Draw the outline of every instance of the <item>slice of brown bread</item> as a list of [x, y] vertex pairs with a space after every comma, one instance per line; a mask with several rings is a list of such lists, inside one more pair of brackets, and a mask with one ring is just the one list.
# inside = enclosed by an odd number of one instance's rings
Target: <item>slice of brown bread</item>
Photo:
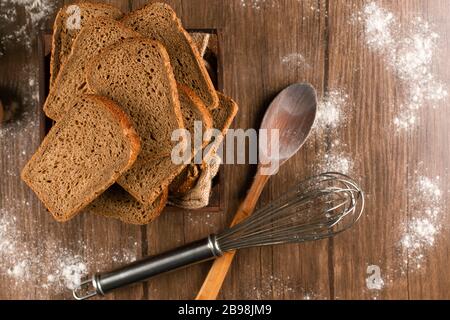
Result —
[[112, 19], [119, 19], [123, 17], [123, 12], [117, 8], [107, 4], [83, 2], [73, 4], [64, 6], [59, 11], [56, 17], [53, 28], [52, 49], [50, 67], [50, 86], [51, 88], [62, 65], [70, 54], [73, 40], [77, 37], [79, 31], [85, 24], [100, 17], [108, 17]]
[[[204, 105], [200, 99], [196, 96], [194, 92], [184, 85], [178, 84], [178, 88], [180, 104], [183, 118], [183, 122], [186, 129], [190, 132], [191, 138], [191, 151], [193, 155], [199, 151], [208, 143], [209, 143], [210, 139], [204, 135], [207, 131], [213, 127], [213, 120], [210, 112]], [[195, 137], [195, 122], [201, 122], [201, 127], [203, 138], [202, 144], [200, 146], [196, 146], [194, 139]]]
[[219, 129], [224, 137], [228, 130], [238, 111], [238, 107], [235, 101], [229, 97], [222, 93], [218, 91], [217, 93], [219, 97], [219, 107], [211, 112], [212, 115], [214, 128]]
[[229, 97], [220, 92], [217, 92], [220, 100], [219, 104], [219, 108], [212, 111], [212, 115], [214, 123], [214, 128], [220, 131], [220, 135], [212, 138], [212, 142], [208, 146], [204, 148], [203, 155], [204, 159], [209, 157], [209, 153], [215, 152], [222, 142], [238, 111], [238, 107], [235, 101]]
[[166, 188], [162, 193], [151, 205], [147, 206], [142, 204], [135, 199], [126, 191], [117, 184], [115, 184], [106, 191], [91, 203], [84, 211], [88, 213], [92, 213], [103, 216], [120, 220], [126, 223], [140, 225], [144, 225], [150, 223], [161, 214], [167, 202], [168, 195], [168, 191]]
[[196, 184], [201, 173], [200, 169], [200, 165], [194, 164], [189, 164], [172, 182], [169, 187], [169, 191], [170, 195], [176, 197], [181, 196], [185, 194], [193, 188]]
[[[208, 148], [213, 149], [221, 142], [236, 115], [238, 110], [238, 106], [233, 100], [222, 93], [218, 92], [220, 101], [219, 103], [219, 107], [211, 112], [213, 117], [214, 128], [220, 131], [223, 136], [212, 142], [213, 146], [208, 146]], [[193, 163], [191, 163], [174, 179], [169, 188], [169, 192], [171, 196], [179, 197], [182, 196], [195, 187], [202, 170], [202, 165]]]
[[147, 205], [152, 203], [165, 187], [159, 183], [158, 191], [154, 189], [157, 179], [165, 180], [180, 172], [173, 169], [151, 164], [155, 162], [159, 163], [162, 157], [170, 156], [173, 147], [171, 139], [172, 132], [177, 129], [183, 128], [183, 122], [176, 84], [170, 64], [170, 60], [164, 47], [157, 41], [141, 38], [126, 39], [119, 43], [105, 49], [89, 63], [86, 74], [89, 87], [96, 93], [110, 98], [124, 108], [129, 115], [142, 141], [142, 151], [133, 167], [117, 180], [119, 184], [139, 201]]
[[67, 221], [75, 215], [111, 185], [115, 180], [132, 166], [136, 159], [140, 149], [140, 141], [128, 117], [123, 110], [110, 100], [99, 96], [87, 95], [71, 101], [72, 107], [65, 117], [60, 120], [52, 128], [37, 151], [26, 165], [22, 172], [22, 178], [34, 191], [44, 204], [58, 221]]
[[215, 109], [218, 104], [218, 98], [212, 82], [205, 67], [197, 49], [188, 33], [185, 31], [175, 13], [169, 5], [161, 3], [156, 3], [147, 5], [140, 9], [126, 15], [122, 20], [129, 27], [147, 37], [160, 41], [166, 48], [169, 54], [177, 82], [185, 85], [192, 89], [210, 110]]
[[[191, 160], [196, 153], [200, 151], [209, 143], [210, 139], [205, 134], [208, 129], [212, 128], [213, 121], [210, 113], [206, 108], [198, 97], [187, 87], [179, 84], [178, 87], [182, 113], [186, 129], [188, 129], [191, 135]], [[198, 177], [198, 168], [189, 164], [172, 182], [169, 187], [169, 193], [174, 194], [183, 193], [185, 189], [188, 189], [195, 182]], [[195, 133], [194, 131], [195, 121], [198, 121], [202, 123], [202, 134], [204, 138], [203, 143], [197, 147], [195, 140]]]
[[88, 92], [88, 88], [85, 73], [86, 66], [92, 57], [98, 54], [102, 49], [118, 42], [126, 38], [139, 37], [139, 34], [126, 27], [121, 23], [115, 20], [107, 18], [98, 18], [86, 24], [79, 33], [73, 45], [73, 49], [71, 54], [61, 68], [55, 82], [56, 85], [50, 88], [49, 94], [44, 105], [44, 111], [49, 118], [58, 121], [68, 110], [69, 105], [67, 102], [73, 98]]

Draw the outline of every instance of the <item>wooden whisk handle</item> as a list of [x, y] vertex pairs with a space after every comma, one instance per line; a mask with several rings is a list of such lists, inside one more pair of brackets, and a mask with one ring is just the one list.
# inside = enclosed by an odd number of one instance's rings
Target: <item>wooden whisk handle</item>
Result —
[[[215, 260], [195, 300], [215, 300], [218, 295], [234, 257], [236, 251], [230, 251]], [[239, 223], [252, 214], [263, 189], [270, 176], [268, 176], [257, 174], [245, 199], [241, 204], [232, 221], [231, 226], [233, 226]]]

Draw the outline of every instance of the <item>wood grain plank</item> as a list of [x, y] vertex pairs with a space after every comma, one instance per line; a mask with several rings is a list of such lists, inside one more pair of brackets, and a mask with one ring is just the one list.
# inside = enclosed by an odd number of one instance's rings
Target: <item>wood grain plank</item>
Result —
[[[367, 194], [367, 205], [364, 216], [354, 229], [335, 239], [334, 246], [335, 299], [395, 299], [447, 297], [444, 287], [448, 285], [448, 278], [443, 271], [448, 259], [448, 248], [440, 242], [429, 261], [429, 272], [405, 272], [408, 268], [408, 261], [403, 254], [400, 241], [404, 233], [405, 226], [413, 221], [410, 190], [414, 189], [415, 179], [414, 174], [420, 162], [430, 163], [432, 173], [445, 175], [447, 155], [443, 155], [438, 151], [448, 140], [448, 132], [444, 127], [449, 124], [445, 120], [439, 123], [431, 114], [426, 118], [425, 110], [418, 129], [413, 134], [397, 132], [392, 120], [400, 111], [400, 107], [404, 100], [404, 87], [396, 72], [388, 66], [387, 57], [367, 49], [362, 28], [350, 22], [355, 13], [360, 12], [367, 1], [349, 1], [344, 6], [334, 1], [330, 1], [330, 49], [329, 88], [346, 88], [353, 106], [351, 121], [344, 130], [339, 130], [339, 137], [348, 144], [348, 150], [357, 165], [353, 174], [360, 180]], [[428, 1], [379, 1], [378, 5], [395, 14], [398, 23], [405, 27], [418, 15], [434, 10], [434, 14], [429, 16], [433, 24], [444, 4]], [[367, 290], [366, 282], [368, 265], [379, 265], [384, 285], [383, 290]], [[439, 29], [448, 38], [448, 25], [441, 14]], [[444, 76], [448, 84], [448, 71]], [[446, 61], [439, 66], [447, 66]]]
[[[9, 228], [15, 228], [15, 234], [10, 234], [11, 229], [6, 230], [6, 235], [13, 238], [13, 250], [17, 247], [26, 248], [28, 252], [8, 252], [12, 255], [5, 255], [1, 256], [0, 289], [0, 299], [19, 299], [46, 298], [55, 296], [55, 294], [39, 287], [46, 279], [34, 277], [24, 280], [23, 276], [12, 277], [8, 275], [7, 270], [15, 267], [22, 261], [18, 254], [23, 254], [29, 260], [36, 256], [43, 256], [40, 252], [44, 247], [38, 245], [53, 238], [51, 234], [43, 233], [54, 225], [49, 215], [29, 189], [20, 179], [20, 170], [39, 145], [41, 140], [44, 126], [40, 110], [40, 102], [37, 98], [38, 92], [36, 85], [38, 77], [37, 32], [36, 28], [30, 28], [27, 13], [19, 8], [18, 18], [15, 23], [19, 26], [26, 26], [30, 36], [31, 48], [25, 43], [19, 43], [6, 48], [4, 54], [0, 59], [0, 72], [1, 99], [15, 101], [20, 105], [19, 111], [10, 122], [1, 124], [0, 149], [0, 205], [2, 222], [14, 219], [14, 224]], [[1, 29], [2, 36], [15, 30]], [[64, 241], [64, 237], [57, 237], [58, 241]], [[52, 16], [47, 19], [53, 20]]]
[[[352, 16], [363, 8], [364, 1], [349, 1], [345, 6], [330, 0], [329, 18], [330, 22], [330, 62], [328, 89], [336, 88], [345, 90], [349, 96], [350, 119], [348, 125], [337, 133], [337, 137], [346, 143], [355, 165], [352, 175], [360, 182], [366, 194], [367, 204], [364, 215], [354, 228], [333, 240], [334, 256], [335, 299], [408, 298], [407, 287], [407, 279], [398, 272], [398, 252], [395, 244], [398, 239], [398, 226], [407, 219], [405, 210], [407, 202], [407, 194], [403, 192], [408, 165], [407, 160], [407, 140], [403, 137], [394, 135], [392, 120], [401, 101], [398, 95], [397, 79], [387, 69], [383, 59], [369, 51], [365, 45], [364, 34], [359, 26], [351, 23]], [[366, 286], [367, 270], [368, 265], [378, 265], [381, 269], [381, 276], [387, 284], [381, 292], [368, 290]], [[400, 7], [391, 2], [392, 11]]]
[[[440, 210], [433, 224], [439, 229], [435, 237], [435, 243], [431, 246], [411, 255], [408, 261], [409, 298], [414, 299], [450, 299], [450, 277], [447, 271], [450, 263], [450, 234], [447, 227], [450, 223], [449, 209], [450, 195], [448, 187], [450, 183], [449, 167], [450, 157], [448, 150], [450, 143], [450, 112], [447, 99], [436, 103], [426, 103], [418, 112], [419, 123], [417, 129], [408, 136], [408, 143], [411, 147], [408, 156], [408, 185], [414, 187], [422, 176], [429, 178], [441, 189]], [[448, 52], [450, 52], [450, 23], [446, 14], [449, 5], [447, 1], [419, 1], [412, 9], [411, 19], [418, 16], [431, 23], [432, 28], [440, 36], [437, 41], [438, 47], [435, 51], [435, 56], [433, 60], [432, 71], [436, 79], [445, 85], [448, 91], [450, 80], [450, 64], [448, 60]], [[425, 211], [428, 206], [435, 207], [426, 196], [423, 203], [418, 205], [414, 203], [418, 194], [411, 193], [409, 197], [408, 208], [410, 225], [416, 219], [423, 219], [428, 217]], [[423, 260], [416, 261], [418, 254], [424, 254]]]
[[[326, 30], [325, 1], [280, 1], [275, 5], [267, 6], [264, 10], [264, 28], [261, 33], [263, 44], [258, 50], [261, 71], [262, 85], [256, 97], [264, 97], [265, 101], [261, 103], [250, 102], [254, 105], [245, 110], [249, 117], [256, 115], [262, 116], [272, 98], [285, 87], [296, 82], [308, 82], [318, 89], [318, 95], [321, 96], [325, 78]], [[258, 249], [262, 265], [268, 265], [260, 276], [260, 283], [256, 284], [256, 297], [273, 299], [302, 299], [311, 297], [329, 299], [328, 258], [328, 246], [326, 241]], [[261, 203], [267, 203], [288, 191], [297, 183], [315, 173], [311, 163], [318, 161], [317, 156], [322, 146], [319, 136], [313, 134], [301, 151], [284, 165], [276, 176], [271, 177], [268, 187], [261, 197]], [[255, 119], [242, 126], [258, 128], [260, 119]], [[248, 297], [255, 297], [251, 292]], [[286, 12], [293, 13], [287, 17]]]

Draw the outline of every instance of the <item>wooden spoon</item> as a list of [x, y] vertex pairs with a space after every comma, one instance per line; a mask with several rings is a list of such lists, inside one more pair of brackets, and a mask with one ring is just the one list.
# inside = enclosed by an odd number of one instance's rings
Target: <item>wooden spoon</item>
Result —
[[[240, 222], [252, 214], [262, 191], [268, 180], [272, 174], [276, 173], [277, 169], [297, 152], [305, 142], [310, 132], [315, 120], [317, 105], [317, 98], [315, 89], [310, 84], [295, 84], [288, 87], [278, 94], [271, 104], [266, 112], [262, 122], [261, 129], [266, 129], [268, 133], [268, 141], [270, 141], [272, 129], [278, 129], [279, 141], [279, 150], [278, 155], [269, 148], [268, 152], [260, 152], [260, 163], [258, 167], [257, 173], [245, 199], [241, 204], [235, 215], [231, 225], [232, 226]], [[235, 255], [235, 251], [226, 253], [221, 257], [215, 260], [195, 300], [211, 300], [216, 299]]]

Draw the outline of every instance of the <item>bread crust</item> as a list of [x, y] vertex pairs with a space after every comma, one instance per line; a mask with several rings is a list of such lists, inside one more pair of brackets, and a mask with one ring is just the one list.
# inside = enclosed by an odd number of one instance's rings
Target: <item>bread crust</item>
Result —
[[57, 44], [58, 39], [61, 40], [61, 32], [62, 28], [61, 26], [62, 14], [63, 6], [58, 12], [53, 25], [52, 43], [52, 47], [50, 61], [50, 81], [49, 86], [51, 89], [59, 71], [59, 67], [58, 66], [60, 62], [60, 56], [59, 58], [60, 50], [60, 45]]
[[118, 219], [125, 223], [137, 225], [146, 225], [150, 223], [160, 216], [160, 215], [166, 206], [168, 199], [168, 190], [167, 188], [163, 190], [161, 194], [155, 201], [157, 203], [154, 207], [155, 202], [150, 206], [153, 207], [151, 213], [147, 215], [145, 220], [135, 220], [127, 216], [120, 216]]

